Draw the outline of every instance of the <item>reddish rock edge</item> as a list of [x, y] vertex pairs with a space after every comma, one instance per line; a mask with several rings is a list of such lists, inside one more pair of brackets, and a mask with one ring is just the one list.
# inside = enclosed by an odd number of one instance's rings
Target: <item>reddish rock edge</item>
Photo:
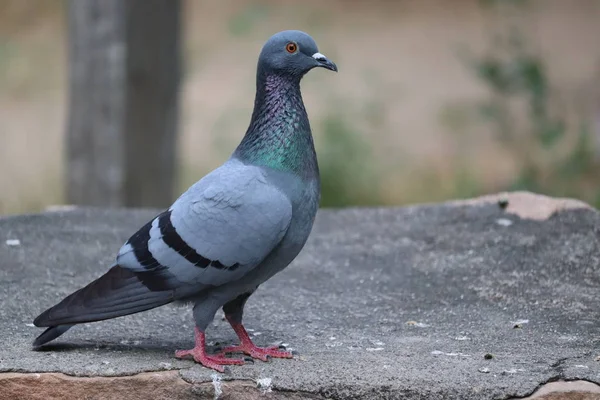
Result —
[[[74, 377], [59, 373], [0, 373], [0, 399], [23, 400], [81, 398], [92, 400], [111, 399], [118, 398], [123, 400], [160, 399], [218, 399], [222, 400], [233, 399], [247, 400], [258, 399], [320, 399], [321, 397], [306, 393], [283, 392], [273, 391], [269, 388], [262, 388], [257, 383], [249, 381], [217, 381], [194, 384], [188, 383], [180, 377], [178, 371], [164, 371], [160, 372], [147, 372], [129, 376], [111, 377]], [[524, 400], [600, 400], [600, 386], [586, 381], [577, 381], [567, 382], [562, 381], [545, 384]]]
[[319, 398], [312, 395], [303, 393], [283, 392], [274, 392], [269, 388], [261, 388], [256, 382], [248, 381], [217, 381], [194, 384], [188, 383], [180, 377], [178, 371], [162, 371], [160, 372], [147, 372], [129, 376], [111, 377], [74, 377], [59, 373], [0, 373], [0, 399], [23, 400], [80, 399], [95, 400], [110, 399], [131, 400], [154, 399], [152, 400], [215, 399], [225, 400], [230, 399], [250, 400], [257, 399], [292, 399]]
[[594, 209], [589, 205], [579, 200], [568, 198], [556, 198], [525, 191], [518, 191], [514, 192], [505, 192], [494, 194], [486, 195], [471, 199], [451, 201], [446, 204], [459, 206], [484, 204], [491, 203], [506, 202], [505, 212], [516, 215], [523, 219], [546, 220], [555, 213], [563, 210], [584, 208], [582, 209]]

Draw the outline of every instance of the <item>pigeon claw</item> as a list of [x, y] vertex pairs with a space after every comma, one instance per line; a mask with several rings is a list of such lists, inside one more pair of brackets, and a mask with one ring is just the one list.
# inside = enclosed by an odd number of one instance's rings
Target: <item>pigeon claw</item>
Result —
[[243, 365], [245, 360], [239, 359], [229, 358], [222, 355], [218, 355], [212, 356], [206, 354], [204, 349], [195, 348], [190, 350], [179, 350], [175, 352], [175, 357], [181, 359], [186, 358], [190, 356], [198, 363], [208, 368], [210, 368], [222, 373], [225, 372], [224, 365]]
[[241, 352], [255, 359], [258, 359], [267, 362], [269, 357], [278, 358], [285, 358], [289, 359], [293, 358], [292, 353], [287, 351], [281, 351], [278, 346], [274, 346], [263, 348], [256, 346], [252, 341], [242, 323], [238, 322], [226, 315], [227, 319], [240, 340], [240, 345], [227, 347], [222, 350], [220, 354], [223, 355], [230, 353], [236, 353]]
[[205, 333], [196, 327], [195, 330], [195, 348], [188, 350], [177, 350], [175, 353], [175, 357], [181, 359], [190, 356], [198, 363], [206, 367], [222, 373], [225, 372], [225, 365], [243, 365], [245, 360], [230, 358], [220, 355], [209, 356], [206, 352]]
[[278, 358], [293, 358], [292, 353], [287, 351], [281, 351], [278, 346], [267, 347], [265, 348], [258, 347], [251, 343], [249, 344], [244, 344], [236, 346], [232, 346], [224, 348], [220, 354], [220, 355], [224, 356], [231, 353], [243, 353], [255, 359], [258, 359], [265, 362], [269, 361], [269, 357]]

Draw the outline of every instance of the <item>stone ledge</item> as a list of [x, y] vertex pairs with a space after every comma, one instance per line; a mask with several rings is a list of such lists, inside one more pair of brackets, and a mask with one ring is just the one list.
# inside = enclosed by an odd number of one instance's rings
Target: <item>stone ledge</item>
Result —
[[[285, 343], [299, 353], [294, 360], [277, 360], [232, 367], [229, 374], [218, 375], [189, 361], [173, 359], [173, 351], [193, 344], [191, 310], [170, 306], [118, 319], [77, 326], [45, 351], [31, 352], [31, 341], [40, 331], [30, 323], [39, 312], [106, 271], [117, 249], [136, 229], [157, 213], [153, 210], [113, 210], [78, 208], [31, 215], [0, 218], [0, 360], [0, 399], [16, 387], [32, 389], [21, 394], [35, 398], [34, 384], [42, 379], [65, 383], [69, 391], [84, 390], [101, 395], [114, 386], [122, 394], [128, 385], [138, 385], [161, 396], [157, 383], [184, 398], [214, 398], [213, 376], [221, 376], [223, 392], [220, 398], [245, 398], [241, 395], [270, 398], [401, 399], [459, 399], [562, 398], [585, 399], [595, 395], [593, 385], [600, 382], [598, 289], [600, 285], [600, 214], [593, 209], [573, 202], [517, 193], [464, 201], [397, 208], [320, 210], [315, 228], [304, 251], [290, 267], [262, 286], [248, 303], [246, 322], [258, 344]], [[207, 332], [211, 350], [236, 339], [220, 313]], [[567, 393], [557, 392], [555, 381], [589, 381], [589, 385]], [[271, 382], [271, 392], [264, 395], [255, 382]], [[509, 197], [506, 209], [498, 206], [497, 199]], [[46, 395], [61, 383], [45, 385]], [[546, 209], [542, 215], [522, 211]]]

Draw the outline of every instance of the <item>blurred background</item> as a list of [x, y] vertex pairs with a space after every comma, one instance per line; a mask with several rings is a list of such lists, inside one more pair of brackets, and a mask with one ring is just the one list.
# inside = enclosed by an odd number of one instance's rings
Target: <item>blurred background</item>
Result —
[[[437, 201], [513, 189], [525, 189], [550, 195], [575, 197], [600, 207], [600, 0], [327, 0], [282, 1], [268, 0], [181, 0], [181, 73], [177, 132], [171, 200], [230, 155], [247, 128], [254, 100], [256, 59], [264, 40], [281, 29], [301, 29], [313, 35], [321, 51], [337, 63], [341, 72], [314, 71], [303, 79], [303, 92], [315, 138], [323, 182], [322, 206], [387, 205]], [[51, 205], [72, 203], [67, 190], [69, 174], [76, 173], [77, 163], [68, 163], [69, 118], [79, 118], [68, 107], [86, 102], [86, 97], [73, 99], [69, 94], [71, 44], [86, 37], [70, 31], [69, 2], [60, 0], [0, 0], [0, 214], [35, 212]], [[136, 42], [151, 49], [157, 42], [149, 39]], [[126, 205], [155, 205], [134, 200], [121, 202]], [[122, 148], [104, 148], [119, 155]], [[85, 119], [76, 129], [85, 130]]]

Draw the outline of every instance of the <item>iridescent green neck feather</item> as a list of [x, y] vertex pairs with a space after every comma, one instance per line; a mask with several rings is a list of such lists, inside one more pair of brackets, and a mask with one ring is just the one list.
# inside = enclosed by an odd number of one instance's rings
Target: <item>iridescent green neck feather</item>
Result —
[[259, 71], [257, 78], [257, 89], [253, 114], [249, 127], [242, 141], [234, 153], [234, 157], [248, 163], [287, 172], [292, 172], [304, 178], [312, 178], [319, 175], [315, 151], [309, 122], [300, 91], [300, 76], [285, 76], [277, 74], [269, 74]]

